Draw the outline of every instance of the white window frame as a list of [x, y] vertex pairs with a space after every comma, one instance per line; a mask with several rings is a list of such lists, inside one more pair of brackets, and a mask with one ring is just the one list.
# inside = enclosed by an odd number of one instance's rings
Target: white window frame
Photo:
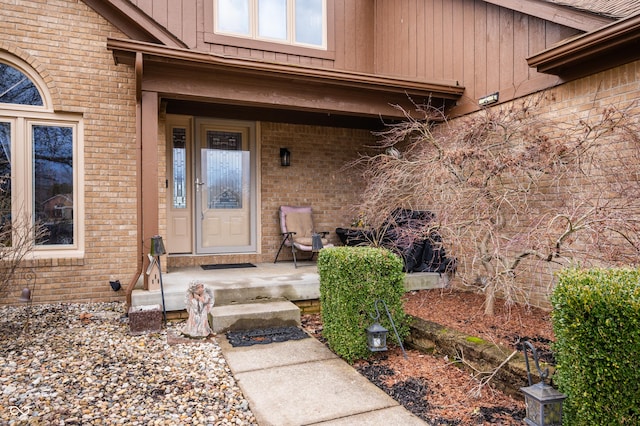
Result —
[[13, 56], [0, 51], [0, 61], [18, 69], [31, 79], [39, 91], [43, 100], [43, 106], [38, 106], [0, 103], [0, 121], [11, 123], [11, 210], [14, 232], [24, 232], [25, 228], [21, 224], [34, 222], [33, 165], [32, 148], [33, 150], [32, 128], [37, 125], [71, 127], [73, 131], [73, 179], [73, 244], [57, 245], [34, 245], [25, 258], [71, 258], [84, 256], [85, 246], [84, 223], [84, 183], [81, 172], [84, 168], [84, 129], [82, 116], [78, 114], [53, 112], [51, 98], [42, 78], [25, 63]]
[[287, 16], [287, 39], [282, 39], [263, 37], [258, 36], [258, 0], [249, 0], [249, 34], [245, 34], [236, 32], [223, 31], [219, 27], [217, 18], [218, 14], [218, 6], [219, 0], [214, 0], [214, 17], [213, 22], [215, 34], [269, 42], [321, 50], [327, 50], [327, 30], [328, 26], [327, 17], [327, 0], [322, 0], [322, 45], [317, 45], [299, 42], [295, 40], [296, 27], [295, 24], [295, 0], [286, 0]]

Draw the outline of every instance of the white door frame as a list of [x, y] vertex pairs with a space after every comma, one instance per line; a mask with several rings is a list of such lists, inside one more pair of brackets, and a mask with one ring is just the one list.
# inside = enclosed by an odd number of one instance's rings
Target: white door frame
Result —
[[[258, 249], [258, 224], [259, 220], [258, 209], [259, 196], [258, 191], [258, 147], [257, 126], [254, 121], [228, 120], [206, 118], [194, 118], [195, 132], [192, 168], [193, 172], [192, 179], [194, 191], [194, 214], [193, 218], [195, 237], [195, 254], [247, 253], [256, 253]], [[246, 150], [250, 153], [249, 166], [249, 239], [249, 243], [245, 245], [218, 245], [211, 247], [203, 246], [202, 230], [203, 210], [200, 188], [203, 181], [201, 161], [201, 141], [203, 129], [213, 127], [224, 130], [246, 132], [248, 140], [243, 142], [242, 150]]]

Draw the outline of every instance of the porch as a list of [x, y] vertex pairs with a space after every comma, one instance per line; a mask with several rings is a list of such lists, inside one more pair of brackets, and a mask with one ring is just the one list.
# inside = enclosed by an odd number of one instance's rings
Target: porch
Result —
[[[284, 299], [294, 302], [317, 300], [320, 296], [320, 283], [316, 261], [298, 261], [298, 268], [294, 268], [293, 262], [283, 261], [276, 263], [258, 263], [253, 267], [206, 270], [198, 266], [173, 269], [162, 274], [165, 306], [167, 312], [180, 311], [185, 310], [185, 295], [191, 280], [199, 280], [214, 291], [216, 306], [230, 305], [251, 302]], [[431, 288], [442, 288], [448, 284], [448, 277], [444, 274], [422, 272], [405, 275], [405, 287], [407, 291]], [[162, 304], [161, 290], [144, 290], [141, 279], [131, 295], [131, 306]]]

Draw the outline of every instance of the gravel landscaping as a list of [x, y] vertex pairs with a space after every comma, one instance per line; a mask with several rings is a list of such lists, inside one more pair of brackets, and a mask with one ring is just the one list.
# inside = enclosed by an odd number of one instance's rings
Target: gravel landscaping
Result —
[[0, 351], [0, 424], [19, 425], [92, 425], [115, 424], [140, 425], [256, 425], [256, 420], [230, 371], [215, 339], [197, 340], [179, 338], [180, 325], [170, 323], [162, 332], [131, 336], [123, 303], [98, 303], [94, 304], [68, 304], [0, 307], [0, 336], [3, 342]]

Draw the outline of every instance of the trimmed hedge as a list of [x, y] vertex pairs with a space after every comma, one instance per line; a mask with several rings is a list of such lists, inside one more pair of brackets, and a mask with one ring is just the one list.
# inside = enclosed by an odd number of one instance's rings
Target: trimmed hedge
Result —
[[552, 320], [556, 341], [554, 347], [557, 365], [554, 381], [562, 392], [569, 396], [564, 404], [564, 425], [636, 425], [640, 423], [640, 271], [631, 269], [593, 269], [587, 270], [569, 269], [559, 273], [559, 282], [550, 298], [553, 306]]
[[[366, 328], [373, 324], [375, 316], [375, 302], [379, 299], [385, 301], [402, 340], [409, 334], [408, 319], [403, 309], [402, 297], [404, 293], [404, 277], [402, 260], [390, 251], [382, 248], [364, 247], [334, 247], [321, 250], [318, 259], [318, 270], [320, 277], [320, 294], [323, 334], [332, 350], [350, 363], [370, 356], [367, 343]], [[380, 314], [380, 323], [389, 330], [387, 344], [393, 344], [396, 340], [395, 334], [388, 319], [382, 303], [377, 303]]]

